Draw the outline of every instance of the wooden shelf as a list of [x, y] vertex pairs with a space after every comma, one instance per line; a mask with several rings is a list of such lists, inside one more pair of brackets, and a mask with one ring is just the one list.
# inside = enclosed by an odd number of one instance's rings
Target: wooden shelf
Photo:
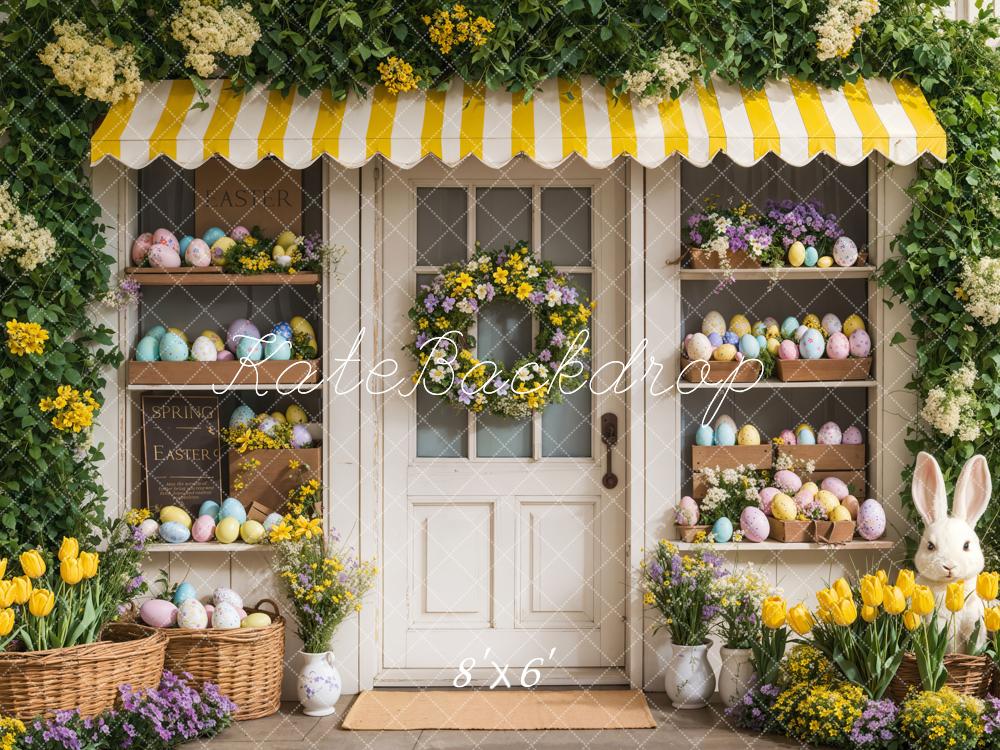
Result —
[[873, 277], [875, 270], [875, 266], [862, 266], [821, 268], [813, 267], [795, 267], [732, 269], [728, 274], [721, 270], [680, 268], [680, 280], [721, 280], [725, 278], [732, 278], [738, 281], [767, 281], [822, 280], [861, 279]]
[[776, 389], [793, 388], [823, 388], [827, 389], [842, 388], [875, 388], [878, 384], [876, 380], [869, 379], [865, 380], [821, 381], [780, 381], [775, 378], [763, 379], [754, 385], [746, 383], [691, 383], [684, 380], [683, 384], [685, 391], [680, 395], [690, 395], [690, 389], [699, 389], [703, 388], [716, 389], [723, 387], [733, 387], [737, 389], [742, 389], [751, 386], [751, 388], [772, 388]]
[[199, 391], [212, 391], [214, 387], [218, 391], [253, 391], [258, 388], [262, 391], [283, 390], [286, 394], [290, 390], [295, 393], [294, 387], [284, 384], [266, 383], [256, 384], [240, 384], [216, 383], [214, 384], [151, 384], [147, 385], [141, 384], [130, 384], [125, 387], [129, 391], [166, 391], [170, 392]]
[[871, 551], [892, 549], [898, 542], [884, 539], [873, 541], [858, 539], [847, 543], [838, 545], [824, 544], [809, 542], [779, 542], [772, 540], [767, 540], [759, 543], [751, 542], [732, 542], [703, 545], [675, 540], [670, 540], [678, 549], [689, 550], [700, 547], [722, 552], [752, 552], [817, 551], [831, 552], [844, 551]]
[[319, 285], [320, 274], [304, 272], [293, 274], [273, 273], [250, 275], [224, 273], [213, 269], [187, 268], [169, 270], [129, 267], [125, 272], [142, 285], [152, 286], [242, 286]]
[[235, 383], [252, 386], [259, 381], [281, 385], [287, 388], [293, 388], [301, 383], [316, 384], [319, 378], [319, 360], [277, 360], [257, 362], [253, 367], [243, 365], [237, 360], [208, 362], [170, 361], [141, 362], [133, 360], [127, 361], [127, 380], [129, 385], [154, 386], [199, 386], [203, 388], [222, 383]]
[[238, 553], [257, 550], [269, 552], [273, 550], [273, 546], [266, 544], [250, 544], [239, 542], [224, 544], [217, 542], [186, 542], [177, 544], [163, 543], [154, 543], [147, 546], [145, 551], [153, 553]]

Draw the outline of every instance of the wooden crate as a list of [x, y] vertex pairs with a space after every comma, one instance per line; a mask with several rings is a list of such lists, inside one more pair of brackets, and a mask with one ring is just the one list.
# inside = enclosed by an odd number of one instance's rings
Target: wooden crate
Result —
[[812, 359], [778, 360], [775, 369], [778, 379], [784, 382], [841, 381], [862, 380], [868, 379], [871, 370], [872, 358], [851, 358], [838, 360], [822, 358], [818, 359]]
[[804, 521], [800, 520], [788, 521], [783, 521], [768, 515], [770, 529], [769, 538], [773, 539], [780, 542], [809, 542], [812, 538], [812, 521]]
[[[681, 371], [685, 380], [692, 383], [717, 383], [727, 381], [741, 383], [754, 383], [761, 377], [761, 363], [755, 360], [743, 363], [734, 361], [726, 362], [713, 361], [707, 362], [696, 362], [688, 359], [682, 355], [680, 362]], [[742, 363], [735, 375], [733, 374]]]
[[773, 462], [773, 452], [770, 444], [755, 446], [692, 446], [692, 459], [693, 479], [692, 496], [698, 498], [704, 497], [707, 491], [706, 483], [698, 472], [704, 468], [735, 468], [741, 465], [746, 466], [751, 464], [760, 469], [771, 469]]
[[319, 360], [260, 361], [254, 366], [243, 366], [238, 360], [207, 362], [185, 361], [177, 362], [149, 362], [129, 361], [127, 372], [128, 383], [134, 385], [215, 385], [280, 384], [291, 388], [300, 383], [307, 384], [317, 383], [319, 376]]
[[856, 471], [864, 471], [866, 467], [866, 445], [848, 445], [777, 445], [777, 452], [779, 456], [786, 455], [800, 462], [813, 461], [817, 470]]
[[[242, 454], [232, 450], [228, 454], [230, 493], [246, 505], [252, 504], [257, 507], [257, 514], [263, 512], [265, 516], [269, 513], [280, 509], [287, 499], [288, 493], [304, 480], [321, 477], [322, 450], [318, 447], [308, 448], [248, 451]], [[308, 472], [294, 472], [288, 465], [293, 458], [309, 468]], [[259, 460], [260, 465], [257, 469], [240, 472], [242, 464], [253, 459]], [[237, 490], [232, 486], [238, 476], [244, 485], [243, 489]]]
[[853, 539], [856, 526], [855, 521], [844, 521], [836, 522], [825, 520], [818, 520], [813, 522], [813, 541], [826, 544], [845, 544]]
[[[720, 254], [695, 248], [689, 248], [686, 253], [688, 267], [701, 270], [720, 270]], [[728, 253], [729, 267], [733, 269], [754, 269], [761, 268], [760, 262], [746, 253], [740, 252]]]
[[697, 536], [701, 533], [708, 534], [712, 528], [710, 525], [693, 525], [675, 524], [675, 528], [679, 540], [684, 542], [691, 543], [695, 541]]
[[222, 268], [217, 266], [207, 267], [184, 267], [173, 269], [167, 269], [147, 267], [131, 267], [126, 269], [126, 273], [134, 277], [141, 285], [152, 286], [224, 286], [228, 285], [249, 286], [318, 285], [321, 279], [319, 273], [298, 273], [294, 274], [280, 273], [242, 274], [224, 273]]

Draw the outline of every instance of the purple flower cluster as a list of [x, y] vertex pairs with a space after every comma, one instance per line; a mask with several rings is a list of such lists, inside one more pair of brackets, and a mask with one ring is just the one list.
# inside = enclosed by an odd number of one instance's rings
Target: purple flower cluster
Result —
[[818, 201], [800, 202], [785, 200], [780, 202], [770, 201], [766, 207], [766, 216], [775, 226], [777, 235], [786, 250], [794, 241], [800, 241], [807, 246], [813, 246], [820, 250], [830, 246], [833, 241], [842, 235], [843, 231], [833, 213], [824, 216], [821, 212], [822, 206]]
[[726, 710], [726, 718], [732, 721], [736, 726], [756, 732], [766, 732], [772, 727], [774, 720], [771, 713], [771, 709], [781, 691], [778, 686], [770, 684], [754, 685], [741, 700]]
[[1000, 747], [1000, 698], [990, 695], [984, 699], [984, 709], [982, 714], [984, 739], [983, 746], [990, 748], [995, 748]]
[[880, 750], [887, 747], [896, 739], [895, 726], [899, 710], [896, 704], [890, 698], [880, 700], [870, 700], [866, 703], [861, 715], [854, 723], [849, 736], [853, 747], [868, 750]]

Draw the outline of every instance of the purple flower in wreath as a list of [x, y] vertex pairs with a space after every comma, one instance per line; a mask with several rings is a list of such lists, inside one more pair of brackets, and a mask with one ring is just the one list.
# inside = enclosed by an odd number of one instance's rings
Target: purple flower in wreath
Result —
[[537, 290], [530, 293], [528, 298], [530, 303], [534, 305], [540, 305], [544, 300], [545, 296], [543, 292]]
[[470, 297], [467, 301], [468, 301], [469, 307], [473, 313], [478, 312], [479, 307], [478, 302], [474, 297]]
[[648, 568], [648, 571], [650, 579], [657, 582], [661, 581], [663, 577], [663, 568], [656, 560], [652, 560]]
[[450, 312], [454, 307], [456, 300], [452, 297], [449, 296], [444, 299], [441, 304], [442, 308], [445, 312]]
[[538, 354], [538, 359], [543, 362], [548, 362], [552, 359], [552, 355], [549, 349], [542, 349]]
[[417, 348], [420, 349], [425, 345], [429, 338], [426, 333], [421, 332], [418, 335], [415, 343]]
[[546, 282], [546, 290], [551, 291], [557, 287], [556, 281], [550, 278]]
[[562, 328], [557, 328], [550, 340], [551, 345], [556, 348], [560, 347], [565, 343], [566, 339], [565, 333], [560, 329]]
[[487, 282], [485, 286], [486, 286], [486, 290], [485, 301], [493, 301], [495, 294], [495, 288], [492, 282]]
[[473, 391], [468, 384], [464, 383], [460, 386], [458, 400], [463, 404], [467, 406], [471, 403], [474, 395]]
[[502, 379], [498, 379], [496, 386], [496, 396], [506, 396], [509, 391], [510, 383]]
[[578, 292], [576, 288], [568, 286], [562, 289], [562, 298], [564, 304], [576, 304], [578, 300]]
[[424, 299], [424, 304], [425, 308], [429, 313], [434, 311], [438, 303], [438, 299], [434, 294], [430, 294]]
[[703, 237], [701, 233], [696, 231], [691, 231], [689, 235], [691, 243], [696, 246], [700, 246], [703, 241]]

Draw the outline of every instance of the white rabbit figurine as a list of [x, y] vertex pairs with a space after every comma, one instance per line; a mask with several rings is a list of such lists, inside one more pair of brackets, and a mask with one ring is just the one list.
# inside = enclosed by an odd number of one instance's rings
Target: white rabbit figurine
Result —
[[[948, 584], [963, 581], [967, 597], [965, 607], [956, 613], [949, 641], [949, 652], [963, 651], [983, 615], [984, 605], [976, 593], [976, 578], [984, 566], [984, 558], [974, 526], [986, 510], [991, 494], [991, 476], [985, 457], [976, 454], [965, 463], [956, 483], [951, 513], [949, 517], [945, 485], [938, 463], [929, 453], [920, 452], [917, 457], [912, 483], [912, 496], [917, 510], [925, 525], [915, 557], [919, 583], [926, 584], [935, 595], [941, 615], [950, 616], [943, 603]], [[985, 634], [980, 627], [979, 641], [984, 642]]]

